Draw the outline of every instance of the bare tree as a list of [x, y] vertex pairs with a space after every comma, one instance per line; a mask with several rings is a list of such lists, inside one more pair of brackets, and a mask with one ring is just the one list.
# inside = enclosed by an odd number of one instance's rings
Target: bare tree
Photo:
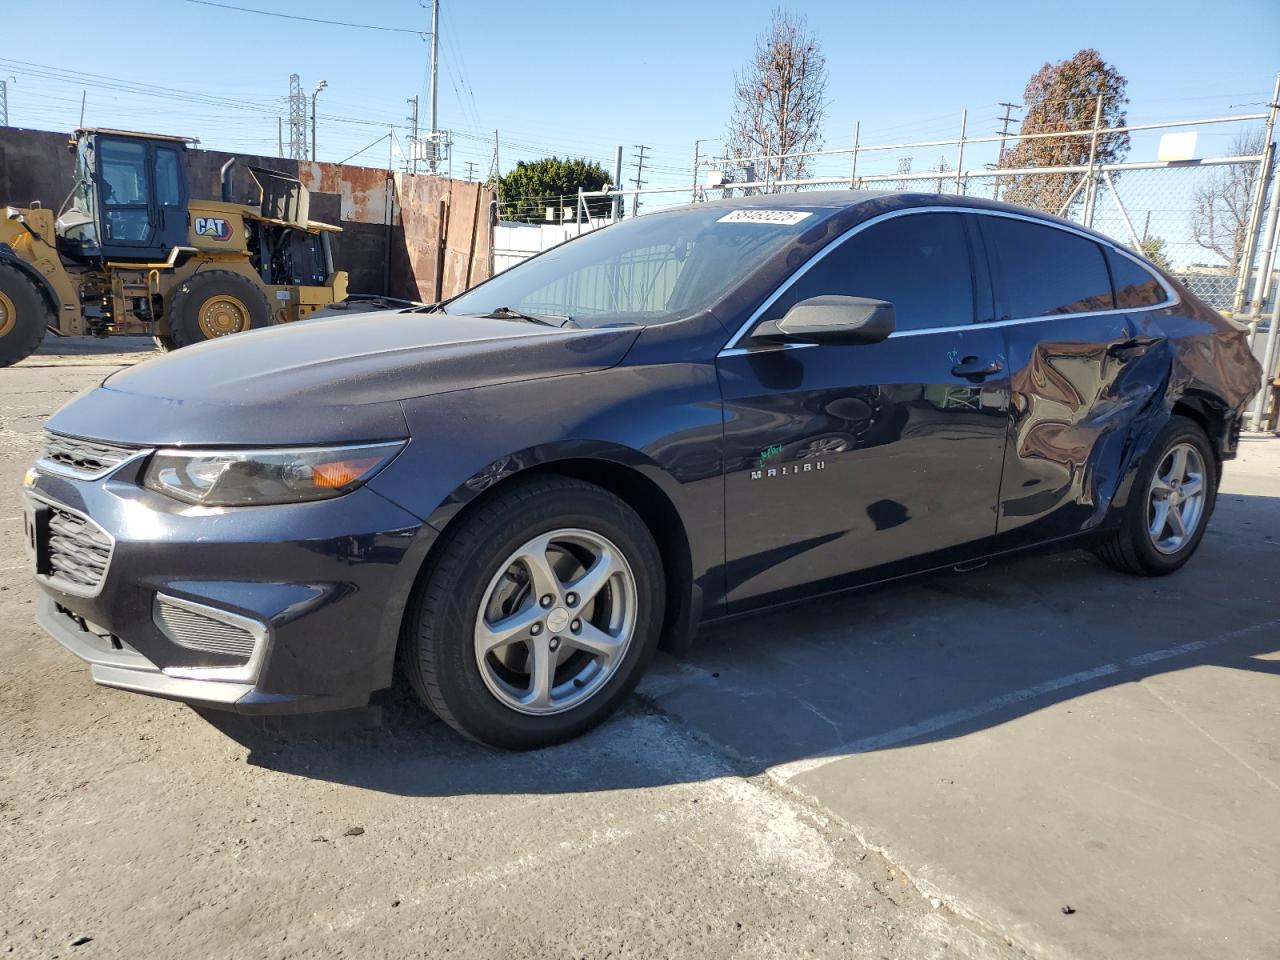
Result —
[[[1208, 185], [1194, 189], [1191, 219], [1192, 237], [1198, 245], [1217, 254], [1234, 273], [1238, 270], [1247, 243], [1247, 223], [1250, 201], [1255, 190], [1259, 171], [1259, 163], [1231, 163], [1223, 166]], [[1232, 156], [1255, 155], [1263, 153], [1265, 136], [1262, 129], [1257, 128], [1241, 134], [1234, 139], [1231, 150]]]
[[[772, 12], [769, 31], [757, 37], [755, 53], [742, 74], [735, 74], [734, 110], [725, 138], [728, 158], [769, 157], [753, 164], [755, 177], [772, 183], [804, 176], [810, 166], [808, 158], [782, 156], [816, 149], [822, 145], [821, 125], [826, 111], [826, 62], [816, 38], [808, 32], [806, 19], [779, 8]], [[744, 179], [749, 166], [745, 163], [726, 171], [726, 179]]]

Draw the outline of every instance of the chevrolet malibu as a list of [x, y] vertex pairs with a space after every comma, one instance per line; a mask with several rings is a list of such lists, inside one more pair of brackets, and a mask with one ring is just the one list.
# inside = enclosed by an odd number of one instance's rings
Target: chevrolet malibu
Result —
[[499, 748], [532, 748], [573, 737], [605, 718], [634, 687], [658, 645], [680, 651], [701, 623], [1048, 544], [1091, 547], [1106, 564], [1134, 575], [1167, 575], [1188, 561], [1206, 534], [1224, 461], [1234, 457], [1243, 407], [1260, 382], [1244, 333], [1161, 270], [1116, 242], [1062, 220], [999, 204], [948, 196], [834, 192], [710, 202], [628, 220], [552, 249], [441, 305], [415, 311], [313, 321], [227, 337], [116, 373], [51, 418], [43, 454], [25, 478], [27, 541], [40, 587], [39, 625], [87, 663], [99, 684], [255, 715], [365, 706], [402, 674], [427, 706], [463, 734]]

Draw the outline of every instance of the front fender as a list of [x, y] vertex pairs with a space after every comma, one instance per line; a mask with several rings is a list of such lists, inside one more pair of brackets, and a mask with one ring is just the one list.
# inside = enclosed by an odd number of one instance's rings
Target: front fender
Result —
[[689, 546], [693, 580], [710, 603], [721, 597], [723, 585], [707, 579], [721, 574], [723, 563], [723, 484], [721, 468], [721, 407], [714, 367], [711, 363], [694, 362], [628, 366], [526, 382], [486, 386], [405, 401], [403, 407], [412, 439], [405, 451], [369, 484], [372, 488], [442, 531], [473, 498], [527, 470], [561, 461], [599, 461], [633, 470], [661, 491], [677, 514]]

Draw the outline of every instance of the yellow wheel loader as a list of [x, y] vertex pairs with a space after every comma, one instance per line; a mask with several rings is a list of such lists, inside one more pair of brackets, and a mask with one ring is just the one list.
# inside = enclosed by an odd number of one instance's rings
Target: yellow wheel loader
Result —
[[190, 198], [186, 138], [99, 129], [77, 130], [71, 145], [77, 156], [74, 187], [59, 215], [38, 205], [6, 208], [0, 223], [0, 368], [30, 356], [49, 330], [58, 335], [151, 334], [162, 349], [171, 349], [253, 328], [301, 319], [347, 296], [347, 273], [333, 270], [330, 236], [341, 228], [308, 220], [309, 194], [298, 179], [262, 168], [249, 168], [262, 193], [259, 207], [231, 202], [234, 159], [221, 169], [221, 201]]

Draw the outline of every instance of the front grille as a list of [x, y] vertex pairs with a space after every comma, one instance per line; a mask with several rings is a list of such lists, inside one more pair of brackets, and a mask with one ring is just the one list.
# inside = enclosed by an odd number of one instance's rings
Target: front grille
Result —
[[53, 504], [49, 504], [48, 549], [49, 579], [72, 587], [76, 592], [97, 591], [105, 576], [112, 555], [113, 541], [103, 529], [91, 520]]
[[99, 477], [112, 470], [126, 460], [140, 452], [139, 448], [67, 436], [51, 432], [46, 432], [45, 444], [40, 457], [43, 462], [69, 473], [86, 478]]
[[257, 637], [250, 629], [213, 617], [184, 605], [180, 605], [163, 596], [157, 596], [153, 614], [156, 623], [170, 640], [187, 649], [211, 653], [228, 655], [247, 659], [252, 655]]

